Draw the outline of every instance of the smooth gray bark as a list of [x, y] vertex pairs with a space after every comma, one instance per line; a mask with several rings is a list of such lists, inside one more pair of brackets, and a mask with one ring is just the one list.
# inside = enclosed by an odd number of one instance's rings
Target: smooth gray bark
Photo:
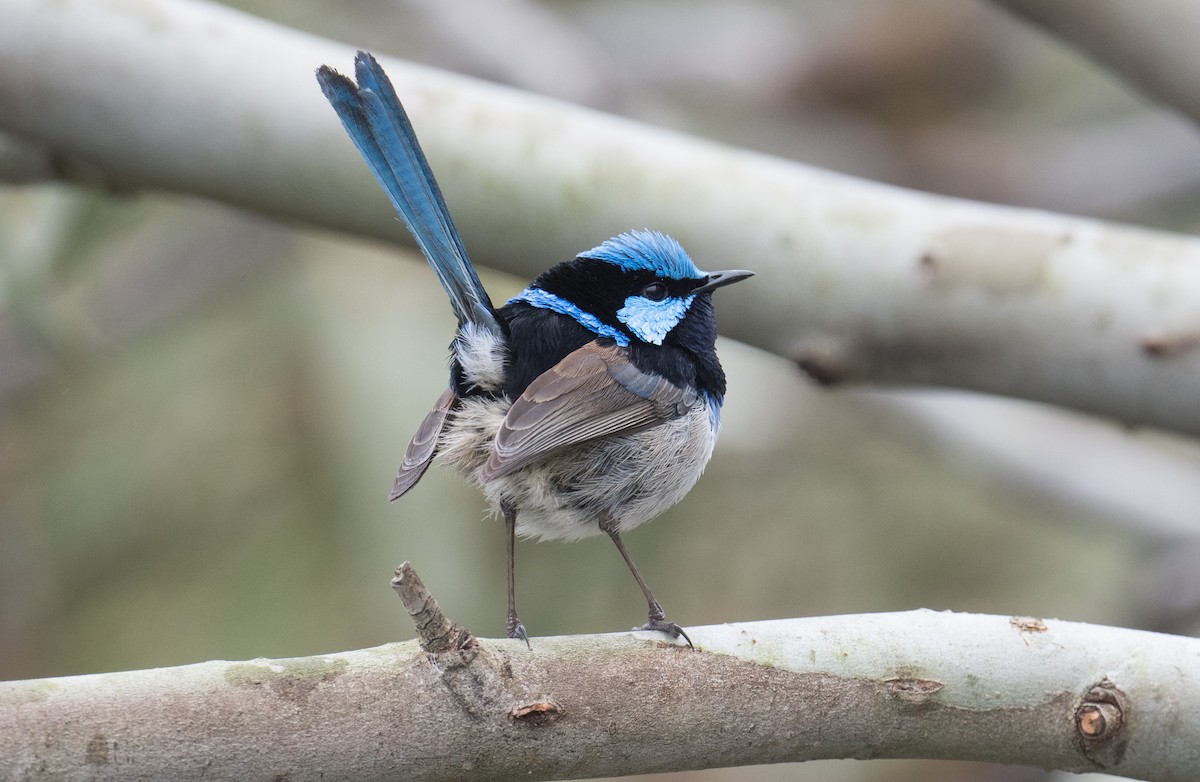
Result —
[[1200, 640], [1050, 620], [912, 611], [901, 613], [798, 619], [688, 628], [697, 651], [648, 632], [533, 639], [532, 652], [519, 641], [485, 640], [456, 651], [428, 655], [413, 642], [301, 659], [203, 663], [183, 667], [0, 684], [0, 778], [7, 780], [359, 780], [471, 780], [576, 778], [827, 758], [952, 758], [1023, 764], [1075, 771], [1099, 771], [1150, 780], [1195, 780], [1200, 773]]

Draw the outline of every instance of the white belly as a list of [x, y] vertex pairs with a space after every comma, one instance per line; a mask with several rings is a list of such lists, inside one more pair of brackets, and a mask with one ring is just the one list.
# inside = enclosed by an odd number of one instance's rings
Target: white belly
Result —
[[476, 475], [491, 452], [493, 441], [509, 405], [501, 400], [464, 399], [441, 435], [440, 457], [474, 479], [497, 510], [503, 502], [517, 508], [517, 534], [548, 539], [577, 539], [599, 534], [598, 518], [605, 512], [617, 521], [618, 530], [623, 532], [651, 519], [679, 501], [698, 480], [711, 455], [716, 436], [707, 406], [699, 403], [684, 416], [638, 433], [601, 438], [559, 451], [520, 470], [482, 484]]

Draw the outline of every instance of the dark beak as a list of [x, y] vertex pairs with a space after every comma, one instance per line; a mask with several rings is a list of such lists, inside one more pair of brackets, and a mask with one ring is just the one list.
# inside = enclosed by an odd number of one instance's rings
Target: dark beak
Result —
[[692, 290], [692, 294], [707, 293], [721, 287], [735, 283], [753, 276], [754, 272], [743, 270], [728, 270], [709, 273], [700, 285]]

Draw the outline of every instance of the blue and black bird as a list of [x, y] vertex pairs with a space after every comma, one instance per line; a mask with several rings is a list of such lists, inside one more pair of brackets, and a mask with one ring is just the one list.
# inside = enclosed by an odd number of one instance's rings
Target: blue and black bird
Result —
[[712, 454], [727, 382], [715, 351], [716, 327], [711, 292], [752, 275], [747, 271], [702, 272], [675, 240], [653, 231], [630, 231], [549, 269], [499, 309], [493, 305], [469, 259], [408, 118], [386, 74], [371, 55], [360, 51], [355, 60], [356, 83], [325, 65], [316, 72], [321, 88], [446, 290], [460, 325], [452, 344], [451, 382], [410, 442], [390, 494], [393, 501], [413, 488], [436, 455], [466, 474], [504, 516], [507, 534], [508, 636], [528, 640], [514, 604], [514, 535], [573, 540], [605, 532], [618, 548], [648, 602], [648, 622], [640, 628], [688, 638], [678, 625], [668, 621], [625, 547], [620, 534], [651, 519], [681, 499], [696, 482]]

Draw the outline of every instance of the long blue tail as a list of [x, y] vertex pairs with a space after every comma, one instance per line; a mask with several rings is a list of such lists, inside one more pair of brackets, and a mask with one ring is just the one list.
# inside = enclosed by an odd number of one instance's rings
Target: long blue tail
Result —
[[385, 73], [371, 54], [360, 51], [354, 60], [357, 84], [328, 66], [319, 67], [316, 75], [324, 94], [335, 110], [349, 135], [381, 185], [445, 288], [460, 324], [469, 322], [485, 327], [498, 334], [502, 332], [493, 306], [470, 261], [406, 113]]

